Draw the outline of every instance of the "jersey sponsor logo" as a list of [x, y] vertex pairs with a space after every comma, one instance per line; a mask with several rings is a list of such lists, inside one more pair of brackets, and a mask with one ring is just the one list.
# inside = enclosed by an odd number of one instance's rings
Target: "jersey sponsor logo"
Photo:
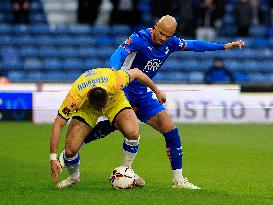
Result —
[[149, 50], [152, 51], [153, 47], [148, 47]]
[[83, 89], [84, 88], [92, 86], [92, 87], [96, 86], [97, 83], [104, 83], [108, 82], [108, 77], [102, 76], [102, 77], [91, 79], [86, 82], [84, 82], [80, 84], [78, 84], [78, 87], [77, 85], [79, 91]]
[[143, 70], [144, 72], [148, 73], [152, 71], [153, 71], [153, 72], [158, 70], [158, 69], [161, 65], [163, 62], [161, 60], [157, 59], [151, 59], [153, 60], [149, 60]]
[[129, 38], [125, 40], [125, 44], [129, 45], [132, 41], [132, 38], [129, 37]]

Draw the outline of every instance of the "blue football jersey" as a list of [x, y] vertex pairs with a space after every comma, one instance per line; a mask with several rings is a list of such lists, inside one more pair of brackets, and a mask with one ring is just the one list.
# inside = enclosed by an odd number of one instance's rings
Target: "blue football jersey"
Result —
[[[148, 29], [139, 31], [133, 34], [125, 41], [119, 46], [127, 50], [129, 54], [126, 58], [122, 67], [124, 68], [128, 67], [133, 68], [138, 68], [148, 76], [152, 79], [160, 69], [162, 65], [171, 53], [178, 51], [185, 50], [187, 47], [187, 42], [184, 40], [173, 35], [168, 41], [161, 45], [156, 45], [153, 40], [152, 35], [153, 30], [149, 27]], [[139, 93], [140, 92], [146, 92], [148, 88], [137, 80], [132, 81], [126, 89]]]

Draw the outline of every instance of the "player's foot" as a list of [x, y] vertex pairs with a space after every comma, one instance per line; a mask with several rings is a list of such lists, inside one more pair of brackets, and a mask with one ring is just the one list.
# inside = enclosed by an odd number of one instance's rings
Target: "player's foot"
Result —
[[182, 177], [182, 180], [181, 181], [173, 182], [172, 186], [173, 188], [177, 188], [192, 189], [200, 189], [199, 187], [194, 185], [190, 182], [187, 180], [187, 178]]
[[138, 187], [143, 187], [145, 184], [145, 180], [141, 177], [136, 174], [135, 177], [135, 186]]
[[74, 176], [72, 175], [66, 178], [66, 179], [62, 181], [57, 184], [57, 188], [60, 189], [64, 188], [69, 187], [76, 184], [80, 182], [80, 177], [78, 176]]

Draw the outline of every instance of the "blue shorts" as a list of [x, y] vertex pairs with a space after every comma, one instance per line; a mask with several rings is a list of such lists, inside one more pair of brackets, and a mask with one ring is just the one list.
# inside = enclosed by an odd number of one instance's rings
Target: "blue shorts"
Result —
[[143, 94], [137, 94], [125, 89], [124, 90], [125, 94], [130, 103], [130, 104], [133, 108], [134, 109], [139, 120], [145, 123], [151, 118], [163, 110], [165, 110], [164, 106], [155, 98], [153, 98], [153, 93], [151, 92], [141, 93]]

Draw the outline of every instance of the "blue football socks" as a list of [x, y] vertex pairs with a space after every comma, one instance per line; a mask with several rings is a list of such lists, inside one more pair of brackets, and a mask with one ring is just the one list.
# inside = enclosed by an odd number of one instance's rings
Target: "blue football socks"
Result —
[[169, 157], [171, 164], [172, 170], [181, 169], [182, 169], [182, 154], [183, 156], [182, 146], [179, 133], [177, 128], [174, 129], [164, 134], [165, 139], [166, 143], [166, 149], [168, 158]]

